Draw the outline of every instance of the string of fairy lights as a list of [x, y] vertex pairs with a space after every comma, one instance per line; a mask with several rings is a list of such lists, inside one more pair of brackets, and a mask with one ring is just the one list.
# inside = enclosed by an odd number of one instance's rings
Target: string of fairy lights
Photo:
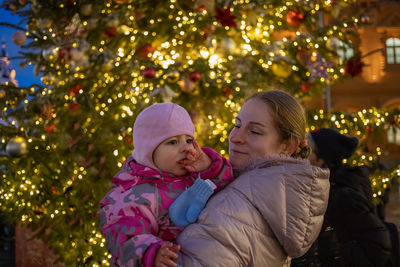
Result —
[[[300, 67], [296, 63], [290, 64], [285, 61], [281, 62], [281, 57], [285, 57], [288, 46], [299, 47], [304, 47], [308, 49], [317, 49], [331, 40], [331, 36], [343, 36], [342, 30], [358, 22], [357, 17], [352, 17], [346, 22], [326, 28], [325, 34], [316, 40], [310, 37], [298, 38], [293, 41], [283, 36], [281, 47], [276, 51], [268, 53], [261, 53], [255, 48], [258, 41], [270, 45], [273, 41], [272, 35], [284, 26], [284, 14], [294, 3], [289, 1], [282, 6], [276, 7], [269, 5], [264, 6], [274, 18], [267, 21], [261, 16], [257, 17], [257, 22], [255, 26], [249, 25], [246, 20], [247, 15], [243, 14], [240, 23], [240, 33], [243, 41], [236, 50], [243, 56], [250, 54], [258, 57], [258, 62], [263, 68], [267, 69], [274, 65], [280, 75], [290, 75], [290, 71], [298, 71]], [[216, 52], [216, 39], [208, 40], [209, 45], [199, 45], [193, 50], [190, 42], [184, 43], [183, 40], [188, 39], [199, 30], [196, 26], [197, 21], [205, 20], [210, 16], [205, 8], [202, 12], [190, 12], [186, 14], [175, 5], [175, 1], [171, 0], [170, 10], [167, 22], [174, 23], [172, 27], [176, 32], [175, 38], [170, 41], [162, 42], [156, 51], [149, 53], [154, 64], [161, 67], [154, 75], [163, 76], [163, 69], [166, 70], [172, 65], [179, 61], [185, 68], [191, 67], [198, 57], [208, 60], [210, 68], [209, 75], [210, 79], [221, 77], [224, 68], [223, 64], [234, 57], [221, 55]], [[142, 38], [149, 38], [157, 42], [158, 35], [156, 31], [140, 30], [134, 28], [135, 16], [129, 16], [132, 25], [123, 25], [122, 30], [133, 41]], [[157, 84], [146, 82], [144, 77], [138, 71], [133, 71], [130, 76], [135, 77], [131, 83], [133, 87], [145, 88], [151, 91], [163, 85], [164, 78]], [[118, 47], [118, 56], [114, 59], [114, 66], [118, 67], [122, 61], [129, 62], [135, 54], [135, 49], [125, 43], [125, 47]], [[65, 73], [77, 72], [71, 77], [85, 79], [85, 69], [80, 66], [71, 67], [68, 63], [63, 66], [55, 66], [59, 69], [65, 68]], [[343, 74], [344, 69], [327, 68], [330, 75], [330, 82], [337, 80]], [[90, 49], [95, 53], [100, 54], [106, 49], [107, 41], [102, 39], [98, 45], [92, 45]], [[46, 39], [55, 36], [50, 27], [46, 32], [41, 29], [42, 38]], [[105, 81], [104, 87], [115, 79], [112, 74], [104, 72]], [[111, 4], [107, 2], [106, 9], [101, 10], [101, 14], [109, 14], [113, 13]], [[248, 1], [233, 1], [232, 13], [236, 6], [248, 4]], [[322, 9], [318, 3], [311, 9], [310, 14], [316, 14]], [[165, 23], [162, 18], [148, 20], [150, 24]], [[42, 80], [49, 85], [54, 82], [52, 78], [45, 75]], [[224, 82], [229, 84], [231, 74], [227, 71], [224, 75]], [[50, 58], [55, 58], [59, 48], [54, 48], [50, 54]], [[331, 1], [324, 1], [322, 7], [329, 7]], [[236, 46], [231, 38], [227, 46]], [[80, 43], [73, 43], [72, 48], [78, 48]], [[300, 37], [303, 33], [296, 31], [295, 36]], [[149, 101], [148, 95], [144, 95], [144, 101]], [[88, 21], [83, 21], [81, 25], [89, 25]], [[133, 6], [128, 4], [127, 9], [133, 10]], [[146, 67], [142, 64], [139, 69], [143, 71]], [[322, 83], [326, 82], [325, 77], [320, 77]], [[68, 80], [57, 81], [62, 85]], [[216, 27], [218, 22], [214, 21], [212, 26]], [[60, 8], [64, 8], [64, 4], [60, 4]], [[54, 68], [53, 62], [49, 67]], [[183, 50], [185, 54], [178, 52]], [[317, 52], [313, 52], [314, 57]], [[309, 72], [305, 75], [310, 76]], [[203, 86], [207, 87], [207, 83]]]
[[[385, 137], [381, 138], [378, 143], [373, 144], [370, 148], [367, 139], [379, 132], [385, 134], [394, 127], [399, 130], [398, 118], [399, 116], [399, 111], [381, 111], [375, 108], [361, 110], [355, 114], [348, 113], [348, 114], [336, 112], [333, 113], [320, 110], [314, 114], [309, 114], [309, 126], [308, 131], [313, 131], [322, 127], [327, 127], [336, 129], [342, 134], [354, 136], [360, 140], [361, 146], [351, 158], [342, 160], [345, 163], [354, 166], [363, 166], [361, 165], [372, 166], [378, 162], [382, 155]], [[376, 204], [380, 203], [380, 198], [390, 186], [393, 179], [399, 179], [400, 170], [400, 166], [390, 171], [381, 170], [378, 168], [370, 177], [374, 200]]]

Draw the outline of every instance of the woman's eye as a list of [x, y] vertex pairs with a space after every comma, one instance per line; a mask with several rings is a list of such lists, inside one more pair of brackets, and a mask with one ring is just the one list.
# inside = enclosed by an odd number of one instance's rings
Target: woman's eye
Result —
[[236, 125], [233, 127], [237, 128], [240, 128], [240, 125]]
[[253, 134], [259, 135], [262, 134], [256, 131], [249, 131]]

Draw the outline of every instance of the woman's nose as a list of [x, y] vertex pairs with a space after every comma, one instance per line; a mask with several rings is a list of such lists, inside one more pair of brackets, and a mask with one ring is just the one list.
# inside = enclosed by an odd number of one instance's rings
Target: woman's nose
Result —
[[240, 128], [234, 128], [231, 132], [229, 138], [229, 140], [233, 143], [242, 143], [244, 141], [243, 132]]

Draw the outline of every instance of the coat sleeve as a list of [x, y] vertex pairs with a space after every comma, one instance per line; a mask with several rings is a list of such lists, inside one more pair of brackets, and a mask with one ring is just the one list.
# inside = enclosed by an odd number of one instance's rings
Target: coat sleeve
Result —
[[100, 227], [106, 239], [106, 245], [113, 257], [112, 261], [120, 266], [141, 266], [143, 264], [143, 258], [146, 250], [150, 248], [149, 252], [145, 258], [148, 263], [150, 260], [152, 265], [154, 258], [156, 249], [158, 248], [162, 239], [157, 237], [158, 229], [158, 225], [154, 206], [154, 193], [149, 192], [151, 185], [147, 184], [141, 184], [139, 190], [134, 186], [128, 190], [124, 190], [122, 186], [118, 186], [111, 190], [100, 203], [101, 208], [98, 213], [100, 217]]
[[220, 191], [222, 189], [233, 180], [233, 176], [232, 167], [227, 159], [218, 154], [217, 152], [210, 148], [204, 147], [206, 148], [202, 148], [203, 152], [209, 156], [212, 161], [212, 165], [207, 169], [201, 172], [200, 175], [202, 179], [209, 179], [214, 182], [217, 187], [216, 192]]

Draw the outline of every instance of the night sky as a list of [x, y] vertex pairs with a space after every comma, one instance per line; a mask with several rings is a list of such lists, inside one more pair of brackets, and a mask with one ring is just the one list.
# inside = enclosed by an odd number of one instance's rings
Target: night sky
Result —
[[[21, 68], [19, 65], [20, 60], [15, 59], [11, 59], [12, 66], [16, 71], [16, 79], [18, 82], [20, 87], [25, 87], [30, 85], [35, 82], [36, 83], [40, 83], [40, 77], [34, 77], [34, 70], [33, 72], [34, 67], [31, 65], [24, 67], [26, 68]], [[0, 26], [0, 39], [6, 43], [6, 49], [8, 53], [9, 58], [16, 57], [14, 56], [19, 56], [20, 47], [16, 45], [12, 42], [12, 34], [16, 32], [16, 29], [3, 26]], [[4, 9], [5, 8], [0, 8], [0, 22], [4, 22], [11, 23], [18, 25], [22, 18], [16, 15], [12, 15], [12, 12]], [[25, 28], [24, 24], [21, 25], [21, 27]]]

